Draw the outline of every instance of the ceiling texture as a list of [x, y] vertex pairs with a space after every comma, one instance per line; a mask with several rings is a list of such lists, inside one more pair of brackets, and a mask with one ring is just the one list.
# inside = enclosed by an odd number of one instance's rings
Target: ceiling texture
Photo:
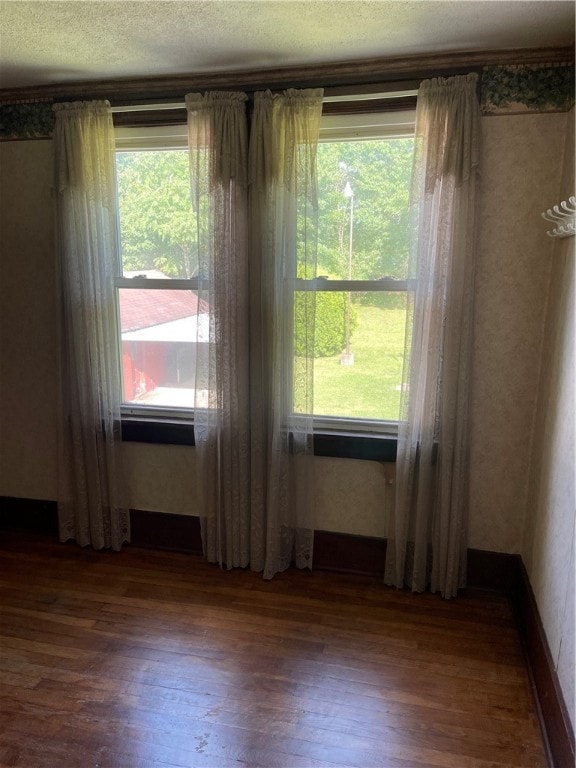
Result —
[[1, 0], [0, 5], [0, 89], [116, 79], [261, 70], [423, 54], [469, 52], [570, 46], [574, 40], [574, 2], [499, 0], [438, 2], [434, 0], [177, 0], [81, 0]]

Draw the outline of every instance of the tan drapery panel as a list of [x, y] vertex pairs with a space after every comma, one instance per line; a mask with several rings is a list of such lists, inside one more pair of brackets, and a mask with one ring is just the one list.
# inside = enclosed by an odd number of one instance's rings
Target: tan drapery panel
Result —
[[452, 598], [464, 583], [466, 564], [469, 455], [469, 396], [471, 371], [474, 275], [474, 227], [480, 139], [480, 114], [476, 92], [477, 76], [473, 75], [424, 81], [418, 93], [414, 163], [411, 194], [412, 236], [409, 277], [417, 279], [407, 338], [403, 394], [399, 429], [395, 509], [388, 522], [388, 548], [385, 572], [386, 583], [400, 587], [406, 584], [417, 592], [428, 587]]
[[210, 342], [198, 355], [196, 382], [195, 431], [200, 481], [203, 485], [201, 512], [204, 548], [208, 559], [228, 567], [249, 566], [269, 578], [295, 561], [299, 567], [311, 566], [313, 536], [310, 513], [313, 498], [312, 473], [312, 394], [314, 297], [305, 297], [303, 311], [310, 338], [309, 355], [294, 357], [294, 281], [299, 263], [315, 275], [317, 210], [315, 169], [322, 91], [289, 91], [284, 94], [256, 93], [248, 151], [246, 145], [245, 94], [192, 94], [187, 97], [192, 189], [201, 257], [199, 298], [209, 313]]
[[194, 420], [198, 482], [201, 488], [202, 507], [200, 511], [204, 552], [209, 561], [228, 567], [246, 567], [252, 563], [251, 536], [249, 430], [249, 389], [247, 219], [247, 144], [246, 97], [243, 93], [190, 94], [186, 98], [188, 122], [192, 201], [198, 240], [199, 268], [199, 307], [208, 315], [209, 343], [197, 344]]
[[75, 539], [82, 546], [120, 548], [123, 542], [129, 540], [129, 516], [124, 497], [120, 450], [120, 371], [117, 356], [109, 352], [116, 348], [116, 315], [113, 280], [118, 261], [117, 225], [116, 221], [114, 135], [109, 102], [75, 102], [55, 105], [54, 158], [54, 188], [57, 246], [60, 282], [60, 355], [61, 389], [59, 444], [58, 508], [61, 540]]

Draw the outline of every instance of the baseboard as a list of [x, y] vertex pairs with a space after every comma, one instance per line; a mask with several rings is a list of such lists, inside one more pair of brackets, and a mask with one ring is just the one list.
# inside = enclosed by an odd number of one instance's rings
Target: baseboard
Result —
[[130, 509], [131, 533], [131, 546], [183, 552], [191, 554], [202, 555], [202, 546], [200, 522], [198, 517]]
[[0, 496], [0, 528], [4, 529], [17, 530], [54, 536], [58, 536], [58, 526], [57, 503], [52, 501]]
[[473, 549], [467, 549], [467, 587], [476, 588], [504, 593], [509, 596], [516, 585], [518, 580], [518, 571], [522, 558], [518, 555]]
[[[197, 554], [202, 554], [202, 547], [199, 518], [190, 516], [176, 515], [132, 509], [130, 513], [131, 531], [131, 545], [139, 547], [161, 549]], [[58, 536], [58, 522], [57, 501], [52, 501], [0, 496], [0, 529]]]
[[386, 552], [386, 539], [316, 530], [314, 536], [313, 562], [314, 569], [383, 577]]
[[[318, 530], [314, 533], [314, 565], [318, 569], [378, 576], [383, 576], [386, 551], [386, 540], [381, 538]], [[191, 516], [130, 509], [131, 545], [200, 554], [202, 550], [199, 518]], [[468, 549], [468, 586], [509, 593], [515, 589], [518, 583], [521, 558], [515, 555]], [[0, 497], [0, 527], [18, 528], [43, 533], [58, 534], [57, 502], [9, 497]]]
[[572, 768], [576, 765], [574, 728], [571, 723], [534, 595], [525, 566], [520, 558], [518, 564], [517, 577], [510, 596], [524, 649], [539, 717], [549, 749], [551, 765], [555, 768]]
[[[536, 705], [553, 768], [573, 768], [575, 764], [574, 733], [567, 711], [530, 582], [520, 556], [469, 549], [468, 554], [468, 586], [496, 591], [508, 596], [514, 610], [532, 684]], [[316, 569], [382, 577], [386, 550], [385, 539], [317, 530], [314, 539], [314, 564]], [[131, 510], [131, 545], [201, 555], [202, 549], [199, 518], [139, 510]], [[57, 536], [57, 502], [4, 497], [0, 497], [0, 527]]]

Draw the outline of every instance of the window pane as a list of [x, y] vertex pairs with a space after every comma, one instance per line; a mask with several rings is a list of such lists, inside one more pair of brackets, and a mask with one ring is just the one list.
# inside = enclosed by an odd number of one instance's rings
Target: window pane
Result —
[[413, 150], [413, 137], [320, 143], [318, 153], [319, 227], [318, 265], [317, 274], [336, 279], [368, 280], [385, 277], [406, 278], [408, 259], [408, 202]]
[[148, 151], [116, 152], [116, 158], [123, 276], [130, 277], [141, 275], [153, 278], [188, 278], [198, 275], [198, 252], [195, 217], [191, 205], [188, 150], [155, 150]]
[[[332, 292], [316, 293], [313, 415], [376, 420], [398, 421], [402, 378], [406, 316], [406, 294], [399, 292], [353, 294], [348, 305], [348, 293]], [[304, 297], [300, 291], [295, 294], [296, 308], [296, 354], [303, 354], [306, 335], [304, 315], [298, 309]], [[346, 334], [348, 310], [350, 310], [350, 335]], [[294, 403], [298, 403], [297, 391]]]
[[[319, 209], [317, 275], [336, 280], [377, 280], [383, 278], [407, 279], [409, 246], [409, 198], [414, 142], [413, 137], [324, 142], [318, 146], [318, 179]], [[372, 291], [351, 293], [320, 291], [316, 294], [315, 328], [310, 327], [314, 313], [304, 311], [304, 293], [295, 294], [295, 359], [305, 354], [306, 345], [314, 338], [314, 380], [313, 415], [320, 416], [373, 420], [398, 421], [402, 381], [407, 310], [405, 293]], [[298, 377], [294, 374], [294, 407], [302, 409]], [[313, 277], [303, 271], [300, 263], [298, 277]]]
[[195, 292], [184, 290], [153, 290], [120, 288], [119, 295], [123, 376], [123, 402], [132, 404], [162, 406], [177, 408], [193, 408], [197, 351], [208, 342], [208, 315], [204, 312]]

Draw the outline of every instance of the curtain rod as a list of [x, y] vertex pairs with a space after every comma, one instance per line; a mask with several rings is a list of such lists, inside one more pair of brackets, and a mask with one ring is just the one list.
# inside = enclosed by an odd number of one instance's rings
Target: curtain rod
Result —
[[[382, 86], [380, 84], [377, 91], [371, 92], [364, 92], [355, 94], [351, 93], [346, 94], [340, 93], [330, 94], [330, 89], [325, 89], [329, 94], [324, 96], [323, 102], [327, 104], [335, 103], [334, 104], [350, 102], [371, 101], [377, 101], [390, 99], [411, 98], [417, 96], [417, 88], [412, 89], [398, 90], [392, 89], [385, 91], [381, 91]], [[185, 108], [185, 101], [171, 102], [155, 102], [135, 104], [117, 105], [111, 107], [112, 113], [120, 113], [170, 110], [180, 110]]]
[[130, 104], [119, 106], [111, 106], [111, 113], [139, 112], [145, 111], [176, 110], [181, 110], [185, 108], [185, 101], [179, 102], [163, 103], [161, 102], [136, 104], [138, 105]]

